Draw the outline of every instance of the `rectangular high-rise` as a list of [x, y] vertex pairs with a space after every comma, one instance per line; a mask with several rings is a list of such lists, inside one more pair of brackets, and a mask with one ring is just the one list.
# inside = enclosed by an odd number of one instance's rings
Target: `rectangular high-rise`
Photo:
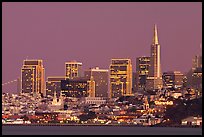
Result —
[[45, 96], [45, 83], [44, 79], [45, 71], [43, 67], [43, 63], [42, 60], [24, 60], [23, 65], [23, 67], [21, 69], [21, 85], [22, 93], [39, 94], [43, 94], [41, 95]]
[[73, 78], [75, 79], [71, 79], [61, 80], [61, 92], [63, 96], [70, 97], [79, 98], [84, 97], [88, 97], [89, 95], [89, 91], [92, 91], [90, 90], [89, 89], [90, 84], [89, 79], [83, 78]]
[[46, 83], [46, 96], [49, 95], [54, 96], [55, 91], [57, 96], [59, 98], [61, 91], [61, 80], [65, 80], [66, 78], [62, 76], [61, 77], [57, 76], [53, 77], [52, 75], [52, 77], [48, 77]]
[[89, 79], [91, 79], [91, 75], [92, 76], [94, 81], [95, 81], [95, 96], [98, 97], [108, 97], [108, 70], [106, 69], [99, 69], [99, 67], [95, 67], [97, 68], [94, 68], [87, 70], [84, 72], [84, 76]]
[[73, 61], [69, 61], [71, 62], [66, 62], [65, 65], [65, 74], [66, 78], [73, 79], [74, 78], [81, 77], [81, 73], [82, 63], [81, 62]]
[[151, 50], [150, 63], [150, 67], [149, 76], [147, 78], [147, 82], [146, 86], [147, 90], [150, 90], [161, 89], [163, 85], [162, 79], [161, 64], [161, 52], [160, 45], [158, 39], [157, 28], [155, 24], [154, 29], [154, 34], [153, 41], [151, 45]]
[[184, 84], [184, 80], [185, 76], [179, 71], [171, 71], [167, 72], [164, 72], [162, 76], [163, 78], [163, 86], [167, 88], [176, 88], [174, 89], [178, 88], [182, 88]]
[[150, 57], [148, 57], [142, 56], [144, 57], [140, 57], [136, 58], [136, 89], [139, 90], [145, 90], [146, 86], [146, 80], [149, 74], [150, 64]]
[[197, 69], [195, 68], [202, 68], [202, 56], [197, 55], [193, 58], [192, 63], [192, 69], [193, 71]]
[[129, 59], [113, 59], [111, 60], [110, 69], [110, 97], [112, 98], [124, 96], [132, 95], [132, 67], [131, 60]]

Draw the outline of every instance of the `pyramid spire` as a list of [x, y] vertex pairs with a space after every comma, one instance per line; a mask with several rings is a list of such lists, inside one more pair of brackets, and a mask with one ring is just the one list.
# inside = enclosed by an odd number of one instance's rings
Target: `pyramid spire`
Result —
[[155, 23], [154, 28], [154, 33], [153, 40], [152, 44], [159, 44], [158, 39], [157, 27]]

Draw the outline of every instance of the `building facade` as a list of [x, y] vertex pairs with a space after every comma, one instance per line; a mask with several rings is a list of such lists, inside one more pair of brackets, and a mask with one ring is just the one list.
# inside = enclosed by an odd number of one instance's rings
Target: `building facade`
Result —
[[162, 80], [161, 64], [160, 59], [161, 61], [161, 52], [160, 45], [158, 39], [157, 27], [155, 24], [154, 28], [154, 32], [153, 41], [151, 45], [150, 67], [148, 79], [147, 77], [147, 90], [161, 89], [163, 85]]
[[44, 82], [45, 69], [43, 68], [43, 64], [42, 60], [24, 60], [23, 65], [23, 67], [21, 69], [21, 89], [22, 93], [39, 94], [45, 96], [45, 80]]
[[184, 84], [184, 78], [185, 78], [184, 74], [183, 74], [179, 71], [171, 71], [167, 72], [164, 72], [162, 77], [163, 79], [163, 86], [166, 88], [173, 88], [177, 89], [178, 88], [182, 88]]
[[124, 96], [132, 95], [132, 67], [131, 60], [129, 59], [113, 59], [111, 60], [110, 69], [110, 77], [109, 75], [110, 81], [110, 97], [113, 98], [117, 97]]
[[99, 69], [101, 68], [97, 67], [95, 68], [94, 68], [87, 70], [84, 72], [84, 76], [89, 79], [91, 78], [92, 75], [94, 82], [95, 80], [95, 97], [108, 97], [108, 70], [104, 69]]
[[200, 117], [201, 116], [194, 117], [196, 116], [192, 116], [188, 117], [184, 119], [181, 120], [181, 125], [190, 126], [202, 126], [202, 116]]
[[202, 68], [197, 68], [193, 71], [192, 78], [192, 83], [191, 83], [193, 88], [198, 89], [201, 93], [202, 95]]
[[47, 77], [46, 86], [46, 96], [49, 95], [54, 96], [54, 92], [56, 92], [57, 99], [58, 98], [59, 98], [61, 91], [61, 80], [65, 80], [67, 78], [63, 77]]
[[84, 78], [74, 78], [76, 79], [71, 79], [61, 80], [61, 92], [63, 96], [70, 97], [78, 98], [83, 97], [88, 97], [89, 95], [88, 90], [89, 92], [89, 80]]
[[[61, 96], [57, 97], [56, 92], [55, 90], [52, 103], [48, 105], [49, 109], [52, 111], [57, 111], [63, 109], [64, 109], [64, 100], [61, 93], [60, 95]], [[56, 99], [58, 98], [58, 100]]]
[[192, 69], [193, 71], [197, 69], [198, 68], [202, 68], [202, 56], [197, 55], [193, 58], [192, 63]]
[[86, 104], [92, 104], [101, 105], [106, 103], [107, 102], [105, 98], [101, 97], [85, 97], [84, 99], [83, 97], [83, 102]]
[[75, 78], [81, 77], [82, 71], [81, 73], [82, 69], [81, 71], [82, 67], [82, 63], [81, 62], [73, 61], [69, 61], [71, 62], [66, 62], [65, 65], [65, 74], [66, 78], [72, 79]]
[[133, 72], [132, 77], [132, 92], [134, 95], [137, 91], [137, 81], [138, 81], [137, 77], [138, 77], [136, 72]]
[[192, 66], [191, 70], [186, 74], [187, 76], [187, 87], [190, 87], [196, 89], [194, 90], [199, 90], [195, 92], [198, 92], [198, 94], [202, 95], [202, 55], [196, 55], [193, 59]]
[[146, 87], [146, 81], [149, 74], [150, 64], [150, 57], [139, 57], [137, 58], [136, 59], [136, 75], [137, 73], [136, 77], [137, 75], [136, 80], [137, 78], [136, 83], [136, 89], [139, 90], [144, 90]]
[[96, 81], [95, 83], [94, 79], [92, 75], [90, 79], [88, 82], [88, 91], [89, 97], [96, 97]]

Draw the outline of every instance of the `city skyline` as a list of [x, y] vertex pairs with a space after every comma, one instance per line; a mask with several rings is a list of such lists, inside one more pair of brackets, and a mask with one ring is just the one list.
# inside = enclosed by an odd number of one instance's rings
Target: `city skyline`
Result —
[[[65, 69], [64, 66], [65, 62], [74, 60], [82, 62], [83, 71], [97, 66], [103, 69], [108, 69], [112, 58], [130, 58], [133, 65], [133, 72], [136, 72], [136, 58], [143, 56], [150, 56], [150, 46], [152, 41], [153, 29], [154, 24], [157, 24], [159, 41], [161, 45], [161, 67], [163, 72], [177, 70], [186, 73], [192, 66], [192, 57], [200, 53], [200, 43], [202, 43], [201, 34], [201, 3], [140, 3], [54, 3], [3, 3], [3, 25], [3, 37], [2, 49], [3, 57], [3, 78], [3, 83], [20, 77], [20, 71], [22, 64], [22, 60], [29, 59], [42, 59], [45, 70], [45, 79], [49, 76], [64, 76]], [[169, 18], [159, 19], [168, 15]], [[166, 24], [169, 20], [173, 23]], [[174, 7], [174, 12], [170, 9]], [[143, 11], [139, 15], [138, 11]], [[185, 52], [182, 52], [185, 46]], [[138, 22], [137, 18], [141, 18]], [[149, 12], [154, 10], [154, 13]], [[184, 8], [178, 8], [182, 6]]]

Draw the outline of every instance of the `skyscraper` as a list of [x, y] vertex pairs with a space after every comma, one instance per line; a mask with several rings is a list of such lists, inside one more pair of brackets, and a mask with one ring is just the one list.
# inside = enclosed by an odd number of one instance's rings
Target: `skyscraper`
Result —
[[131, 60], [129, 59], [113, 59], [111, 60], [110, 71], [110, 97], [116, 97], [132, 95], [132, 67]]
[[160, 46], [158, 38], [157, 26], [155, 24], [154, 26], [154, 33], [153, 40], [151, 46], [150, 66], [150, 70], [149, 75], [147, 79], [147, 89], [150, 90], [158, 89], [162, 88], [162, 80], [161, 63], [160, 64], [161, 57]]
[[21, 85], [22, 93], [41, 94], [43, 94], [45, 97], [45, 86], [44, 79], [45, 71], [43, 67], [42, 60], [24, 60], [23, 67], [21, 69]]
[[75, 61], [69, 61], [71, 62], [66, 62], [65, 65], [65, 74], [66, 78], [73, 79], [74, 78], [81, 77], [81, 71], [82, 63]]
[[142, 57], [138, 57], [136, 60], [136, 89], [138, 90], [142, 90], [146, 88], [146, 80], [149, 74], [150, 64], [150, 57], [145, 57], [146, 56]]
[[106, 69], [100, 69], [99, 67], [95, 67], [97, 68], [94, 68], [87, 70], [84, 72], [84, 76], [89, 79], [91, 78], [92, 75], [94, 82], [95, 80], [95, 96], [98, 97], [108, 97], [108, 70]]
[[55, 91], [56, 92], [56, 96], [59, 98], [61, 91], [61, 80], [65, 80], [65, 77], [61, 77], [57, 76], [59, 77], [48, 77], [46, 83], [46, 96], [49, 95], [54, 96]]
[[96, 95], [95, 91], [96, 92], [95, 88], [96, 88], [95, 84], [96, 86], [94, 79], [92, 75], [91, 74], [90, 80], [88, 82], [88, 91], [89, 97], [96, 97], [95, 93]]
[[176, 88], [174, 89], [178, 88], [182, 88], [184, 84], [184, 78], [185, 78], [184, 74], [183, 74], [179, 71], [170, 71], [168, 72], [164, 72], [162, 76], [163, 78], [163, 86], [165, 86], [167, 88]]
[[193, 71], [197, 69], [195, 68], [202, 68], [202, 56], [198, 55], [197, 55], [193, 58], [192, 63], [192, 69]]
[[[192, 67], [188, 73], [186, 74], [187, 76], [187, 86], [190, 87], [191, 87], [197, 90], [198, 88], [199, 92], [202, 92], [202, 54], [198, 54], [197, 56], [196, 54], [192, 60]], [[201, 48], [201, 45], [200, 46]]]
[[61, 80], [61, 92], [63, 96], [70, 97], [80, 98], [83, 97], [88, 97], [89, 95], [89, 91], [90, 91], [92, 90], [88, 88], [91, 88], [90, 85], [89, 79], [83, 78], [73, 78], [75, 79], [71, 79]]
[[137, 92], [137, 79], [138, 81], [137, 77], [138, 77], [136, 72], [133, 72], [132, 77], [132, 92], [133, 94]]

